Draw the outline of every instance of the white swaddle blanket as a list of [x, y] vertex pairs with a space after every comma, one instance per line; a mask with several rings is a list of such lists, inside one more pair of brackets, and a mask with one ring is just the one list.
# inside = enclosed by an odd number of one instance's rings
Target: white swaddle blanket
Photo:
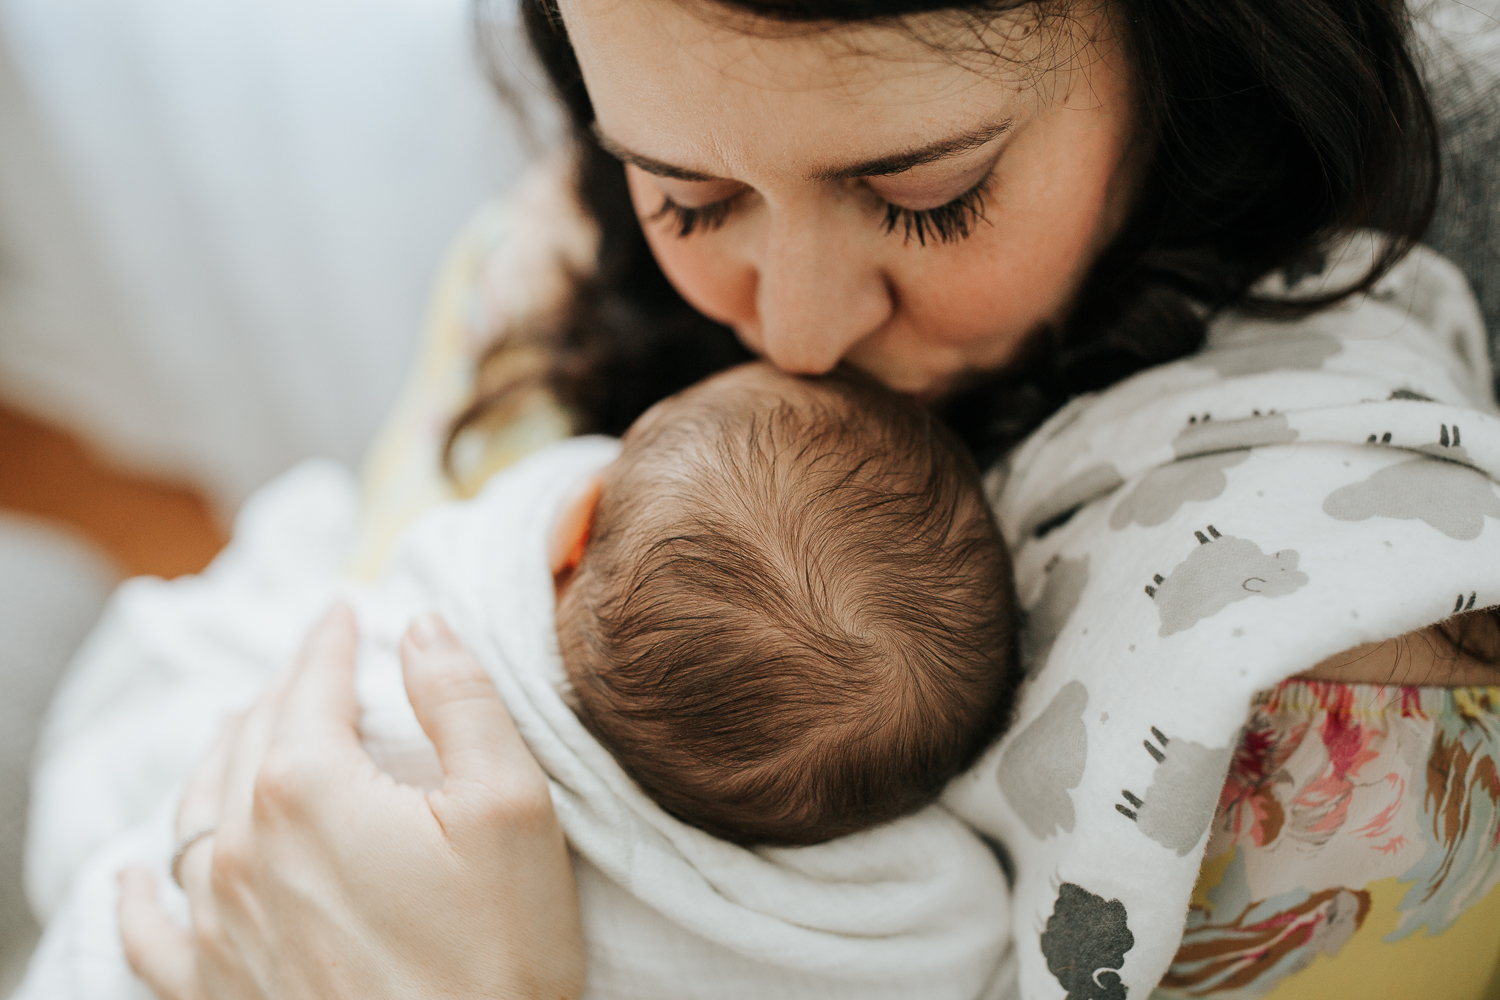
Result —
[[[939, 806], [883, 827], [810, 848], [746, 850], [720, 841], [669, 816], [643, 795], [579, 723], [558, 692], [566, 679], [557, 650], [546, 536], [567, 493], [618, 453], [611, 440], [584, 437], [549, 448], [494, 479], [476, 499], [433, 510], [405, 533], [389, 572], [379, 584], [350, 594], [363, 630], [358, 681], [366, 742], [376, 760], [399, 778], [423, 785], [440, 778], [433, 753], [406, 700], [395, 649], [413, 614], [438, 610], [489, 670], [528, 744], [551, 779], [555, 806], [573, 850], [589, 950], [589, 995], [612, 1000], [702, 997], [923, 997], [973, 1000], [996, 988], [1009, 939], [1005, 881], [991, 851], [970, 828]], [[218, 679], [202, 667], [247, 620], [280, 638], [261, 647], [261, 677], [279, 664], [290, 643], [338, 585], [326, 579], [281, 602], [272, 593], [247, 614], [245, 588], [229, 584], [201, 596], [195, 620], [149, 619], [150, 592], [116, 613], [174, 632], [171, 653], [201, 672], [174, 691], [166, 713], [159, 696], [134, 713], [109, 712], [113, 720], [95, 735], [74, 727], [68, 768], [51, 759], [40, 780], [56, 794], [41, 804], [32, 837], [33, 886], [47, 881], [45, 866], [66, 867], [69, 858], [44, 846], [55, 829], [98, 825], [93, 797], [120, 797], [98, 779], [103, 759], [116, 772], [148, 744], [159, 761], [172, 731], [186, 732], [177, 763], [189, 767], [205, 726], [257, 669], [252, 650]], [[146, 995], [124, 967], [113, 917], [113, 871], [132, 856], [163, 866], [172, 846], [166, 823], [173, 796], [159, 779], [110, 811], [117, 816], [157, 809], [144, 825], [111, 840], [84, 867], [50, 926], [20, 997], [99, 1000]], [[347, 478], [324, 467], [296, 471], [260, 499], [259, 525], [240, 532], [226, 566], [236, 579], [283, 575], [260, 560], [292, 559], [306, 572], [309, 560], [276, 529], [295, 520], [306, 534], [309, 511], [349, 511]], [[84, 694], [76, 678], [65, 690], [51, 728], [55, 736]], [[213, 588], [213, 572], [196, 586]], [[96, 662], [92, 684], [104, 682]]]
[[[1030, 678], [1013, 728], [976, 768], [949, 788], [949, 806], [1008, 847], [1014, 859], [1013, 924], [1021, 996], [1027, 1000], [1147, 998], [1173, 959], [1230, 759], [1253, 694], [1344, 650], [1419, 629], [1461, 611], [1500, 604], [1500, 436], [1482, 323], [1461, 274], [1437, 256], [1419, 249], [1365, 295], [1292, 325], [1220, 316], [1200, 354], [1147, 371], [1062, 409], [990, 478], [1028, 619], [1023, 642]], [[1388, 877], [1416, 883], [1445, 868], [1431, 837], [1412, 835], [1380, 848]], [[1267, 291], [1301, 295], [1344, 285], [1364, 273], [1369, 245], [1353, 240], [1332, 264], [1287, 289], [1278, 275]], [[1326, 849], [1328, 886], [1342, 885], [1337, 858], [1376, 851], [1377, 841], [1352, 838]], [[1500, 881], [1500, 853], [1464, 874], [1474, 901]], [[1414, 890], [1403, 904], [1403, 928], [1420, 926], [1425, 905], [1422, 892]], [[1332, 937], [1309, 950], [1338, 949]]]

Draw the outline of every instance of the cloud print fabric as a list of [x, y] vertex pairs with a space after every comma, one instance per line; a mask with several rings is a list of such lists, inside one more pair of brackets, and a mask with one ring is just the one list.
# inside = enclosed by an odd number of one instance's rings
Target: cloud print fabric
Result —
[[[1226, 315], [1214, 320], [1204, 351], [1071, 403], [988, 480], [1014, 559], [1029, 631], [1023, 643], [1030, 678], [1013, 730], [946, 796], [949, 807], [1008, 848], [1016, 871], [1013, 902], [1020, 995], [1028, 1000], [1148, 997], [1173, 960], [1226, 774], [1256, 694], [1342, 650], [1421, 628], [1464, 610], [1500, 603], [1500, 434], [1482, 323], [1462, 276], [1444, 260], [1418, 249], [1367, 294], [1293, 324]], [[1262, 290], [1301, 297], [1346, 284], [1360, 274], [1373, 244], [1356, 238], [1290, 288], [1278, 274]]]

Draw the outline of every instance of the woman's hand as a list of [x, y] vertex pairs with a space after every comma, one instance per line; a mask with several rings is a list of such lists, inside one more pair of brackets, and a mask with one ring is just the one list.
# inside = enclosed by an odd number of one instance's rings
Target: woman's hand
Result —
[[547, 784], [487, 675], [436, 615], [417, 620], [401, 644], [406, 686], [418, 718], [437, 749], [446, 779], [440, 790], [427, 792], [397, 783], [378, 769], [359, 742], [353, 682], [355, 629], [352, 613], [340, 605], [313, 630], [296, 664], [243, 718], [231, 723], [189, 781], [177, 820], [179, 838], [210, 828], [181, 858], [180, 874], [194, 914], [191, 934], [179, 928], [160, 908], [153, 878], [141, 868], [122, 872], [121, 929], [129, 964], [165, 1000], [320, 1000], [446, 997], [568, 999], [583, 990], [584, 962], [576, 893], [564, 839], [552, 809]]

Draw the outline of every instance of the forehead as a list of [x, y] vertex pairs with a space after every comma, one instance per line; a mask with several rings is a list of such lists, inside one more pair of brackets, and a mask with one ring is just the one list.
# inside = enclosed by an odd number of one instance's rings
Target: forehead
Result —
[[1023, 113], [1037, 104], [1034, 67], [1054, 32], [1039, 27], [1037, 7], [1029, 4], [981, 24], [949, 14], [924, 15], [899, 25], [852, 24], [827, 27], [748, 20], [700, 0], [561, 0], [560, 7], [604, 135], [635, 152], [683, 167], [739, 178], [777, 164], [806, 174], [845, 161], [889, 155], [893, 142], [905, 147]]

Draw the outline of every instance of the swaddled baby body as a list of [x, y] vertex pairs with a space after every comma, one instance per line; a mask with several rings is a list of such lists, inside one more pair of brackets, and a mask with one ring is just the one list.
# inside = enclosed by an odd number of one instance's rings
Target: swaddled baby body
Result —
[[[436, 609], [486, 668], [550, 781], [558, 816], [571, 846], [588, 946], [588, 996], [612, 1000], [780, 997], [975, 1000], [1007, 987], [1008, 889], [994, 854], [970, 828], [933, 801], [948, 780], [975, 759], [1008, 719], [1017, 682], [1010, 562], [963, 448], [922, 409], [848, 374], [800, 380], [754, 364], [726, 372], [655, 406], [619, 441], [579, 437], [542, 450], [493, 479], [475, 499], [434, 508], [406, 530], [382, 579], [358, 588], [341, 579], [329, 539], [349, 535], [354, 489], [343, 471], [313, 464], [289, 473], [254, 499], [227, 554], [199, 580], [135, 590], [112, 626], [172, 635], [148, 657], [114, 662], [90, 680], [134, 694], [40, 778], [49, 802], [90, 802], [86, 810], [46, 806], [44, 829], [104, 836], [89, 858], [48, 847], [32, 852], [33, 884], [65, 885], [19, 998], [146, 1000], [119, 951], [115, 874], [127, 862], [154, 865], [164, 882], [173, 847], [171, 760], [185, 771], [202, 751], [203, 721], [238, 706], [279, 665], [335, 592], [353, 601], [362, 633], [357, 684], [365, 746], [396, 779], [422, 785], [441, 780], [435, 757], [404, 696], [396, 648], [412, 616]], [[135, 818], [107, 830], [102, 814]]]
[[654, 406], [623, 437], [621, 454], [573, 503], [554, 531], [553, 554], [560, 646], [579, 718], [647, 793], [676, 817], [734, 843], [792, 845], [819, 843], [914, 811], [927, 804], [1000, 733], [1017, 687], [1012, 586], [1008, 558], [970, 458], [956, 439], [920, 407], [851, 374], [805, 380], [753, 363], [722, 374]]

